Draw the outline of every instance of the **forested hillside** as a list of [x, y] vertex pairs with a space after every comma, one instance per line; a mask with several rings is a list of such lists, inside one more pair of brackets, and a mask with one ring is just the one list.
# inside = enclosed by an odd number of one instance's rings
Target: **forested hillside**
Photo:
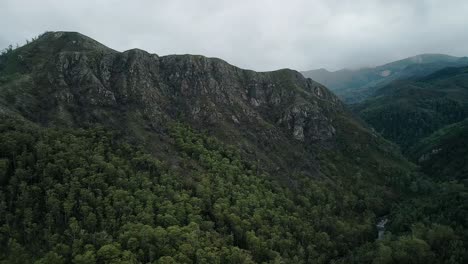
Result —
[[468, 180], [468, 120], [464, 120], [464, 121], [449, 125], [435, 132], [429, 136], [423, 139], [410, 149], [409, 155], [413, 160], [421, 165], [425, 173], [441, 180]]
[[447, 125], [462, 121], [468, 117], [468, 68], [464, 67], [460, 68], [448, 68], [414, 81], [398, 81], [391, 84], [378, 90], [375, 96], [359, 104], [351, 105], [354, 111], [378, 132], [388, 139], [400, 145], [404, 151], [416, 144], [420, 140], [428, 136], [437, 130]]
[[409, 232], [412, 236], [395, 238], [387, 236], [376, 249], [381, 256], [371, 255], [371, 258], [385, 259], [394, 254], [399, 254], [399, 247], [411, 243], [405, 239], [421, 239], [417, 243], [421, 249], [428, 247], [421, 241], [427, 242], [434, 254], [432, 261], [443, 263], [457, 262], [457, 258], [462, 259], [466, 252], [460, 246], [466, 244], [468, 233], [468, 184], [466, 180], [468, 176], [467, 162], [468, 158], [468, 133], [466, 117], [468, 116], [468, 90], [467, 67], [447, 68], [417, 80], [398, 81], [380, 89], [373, 98], [352, 106], [353, 110], [386, 138], [400, 145], [409, 159], [420, 166], [421, 172], [428, 176], [423, 181], [411, 184], [410, 188], [413, 194], [409, 193], [390, 213], [390, 230], [394, 233]]
[[294, 190], [286, 187], [272, 180], [267, 174], [259, 173], [254, 163], [243, 160], [235, 149], [225, 146], [213, 138], [196, 133], [181, 124], [170, 127], [171, 140], [177, 150], [180, 159], [176, 168], [157, 160], [143, 150], [121, 142], [121, 136], [101, 128], [74, 131], [69, 129], [43, 129], [24, 121], [2, 116], [1, 132], [2, 184], [1, 200], [2, 246], [5, 263], [25, 263], [39, 257], [39, 263], [57, 263], [73, 261], [77, 263], [107, 263], [114, 261], [171, 263], [175, 261], [182, 263], [237, 263], [286, 261], [292, 263], [317, 261], [326, 262], [344, 255], [357, 245], [375, 238], [374, 222], [375, 212], [384, 208], [386, 202], [379, 193], [385, 190], [384, 186], [372, 185], [352, 174], [346, 179], [336, 178], [332, 181], [320, 181], [302, 177]]
[[[81, 34], [72, 32], [48, 32], [25, 46], [6, 51], [0, 59], [0, 263], [464, 263], [468, 260], [466, 227], [465, 188], [462, 183], [440, 183], [425, 175], [399, 153], [397, 147], [369, 129], [349, 111], [327, 88], [289, 69], [261, 73], [240, 69], [219, 59], [190, 55], [160, 57], [141, 50], [117, 52]], [[389, 218], [389, 231], [379, 241], [376, 225], [381, 218]], [[442, 188], [438, 198], [435, 202], [433, 192]]]

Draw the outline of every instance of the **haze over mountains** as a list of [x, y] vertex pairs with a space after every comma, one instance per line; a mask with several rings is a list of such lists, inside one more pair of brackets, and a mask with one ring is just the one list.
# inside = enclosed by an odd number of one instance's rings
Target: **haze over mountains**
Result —
[[350, 69], [344, 69], [332, 72], [322, 69], [301, 72], [304, 76], [312, 79], [326, 86], [339, 96], [343, 100], [348, 103], [360, 102], [370, 96], [381, 87], [395, 80], [421, 77], [442, 69], [448, 67], [468, 66], [468, 57], [457, 57], [441, 54], [423, 54], [415, 56], [378, 66], [354, 70]]
[[[466, 68], [449, 68], [421, 77], [440, 68], [462, 64], [467, 59], [440, 55], [424, 55], [375, 68], [341, 75], [346, 82], [350, 80], [362, 89], [373, 83], [382, 86], [364, 103], [349, 108], [325, 86], [293, 70], [286, 69], [269, 72], [256, 72], [238, 68], [220, 59], [194, 55], [159, 56], [139, 49], [118, 52], [79, 32], [45, 32], [27, 45], [5, 51], [0, 58], [0, 263], [466, 263], [468, 256], [467, 194], [464, 159], [467, 153], [464, 145], [454, 147], [466, 133]], [[394, 76], [417, 78], [383, 85]], [[375, 225], [382, 220], [388, 223], [383, 230]], [[443, 159], [448, 157], [453, 162], [444, 168]], [[413, 130], [402, 124], [414, 124]], [[383, 237], [378, 237], [378, 231], [385, 231]], [[407, 108], [391, 104], [408, 104]]]
[[468, 156], [467, 152], [468, 148], [466, 141], [468, 134], [466, 123], [468, 119], [468, 67], [448, 67], [423, 77], [415, 77], [411, 79], [394, 81], [387, 85], [375, 91], [373, 96], [359, 103], [350, 106], [357, 114], [383, 136], [399, 145], [408, 158], [421, 165], [423, 170], [428, 174], [445, 180], [454, 179], [464, 180], [468, 177], [467, 164]]
[[468, 117], [468, 67], [460, 67], [458, 68], [447, 68], [421, 78], [414, 77], [413, 80], [405, 80], [395, 81], [375, 91], [374, 95], [360, 103], [351, 107], [367, 122], [388, 139], [399, 144], [406, 149], [419, 140], [444, 126], [461, 121]]

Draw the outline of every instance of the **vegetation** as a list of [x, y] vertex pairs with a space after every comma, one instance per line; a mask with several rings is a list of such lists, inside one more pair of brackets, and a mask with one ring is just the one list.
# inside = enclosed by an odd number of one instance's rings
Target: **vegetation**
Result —
[[467, 166], [468, 152], [467, 138], [468, 132], [467, 120], [461, 121], [468, 116], [468, 98], [467, 94], [468, 82], [466, 66], [459, 68], [447, 68], [418, 80], [395, 82], [379, 90], [374, 98], [353, 106], [355, 111], [385, 137], [399, 144], [405, 152], [406, 156], [421, 166], [421, 171], [429, 176], [411, 184], [411, 192], [405, 192], [405, 198], [393, 208], [389, 216], [391, 233], [387, 233], [384, 239], [362, 247], [353, 255], [361, 262], [377, 261], [381, 263], [416, 263], [416, 259], [408, 261], [400, 257], [412, 255], [419, 260], [425, 258], [427, 263], [466, 263], [468, 256], [465, 248], [468, 242], [467, 218], [468, 212]]
[[[328, 262], [352, 257], [358, 262], [369, 256], [353, 256], [357, 246], [363, 245], [357, 253], [375, 247], [403, 247], [407, 252], [407, 256], [400, 252], [395, 261], [416, 259], [421, 263], [434, 255], [440, 256], [437, 250], [459, 250], [463, 243], [449, 226], [417, 226], [421, 242], [404, 236], [371, 244], [375, 237], [375, 216], [372, 209], [385, 202], [375, 189], [356, 178], [357, 184], [345, 187], [339, 182], [318, 181], [305, 178], [294, 192], [282, 186], [265, 174], [258, 174], [254, 164], [243, 159], [236, 150], [179, 124], [172, 125], [171, 136], [180, 154], [179, 170], [157, 160], [143, 150], [125, 143], [118, 134], [101, 128], [74, 131], [66, 129], [43, 129], [20, 119], [3, 117], [0, 129], [1, 145], [0, 238], [3, 263], [137, 263], [291, 263]], [[437, 238], [443, 241], [433, 241], [426, 237], [432, 228], [449, 232], [450, 236]], [[366, 253], [376, 258], [385, 253], [380, 249]], [[441, 249], [436, 245], [444, 245], [447, 241], [455, 243], [450, 249]], [[403, 219], [399, 227], [414, 221]], [[421, 251], [420, 256], [410, 253], [416, 249]], [[404, 208], [414, 216], [414, 208]], [[457, 254], [454, 260], [461, 260]]]
[[460, 67], [468, 65], [468, 57], [462, 57], [460, 58], [442, 54], [423, 54], [396, 61], [375, 67], [356, 69], [344, 69], [332, 72], [322, 69], [302, 72], [303, 75], [321, 83], [328, 87], [344, 101], [347, 103], [359, 103], [372, 96], [381, 88], [393, 81], [399, 80], [420, 78], [446, 68], [451, 67]]
[[[462, 169], [459, 174], [436, 169], [428, 176], [420, 172], [397, 151], [397, 147], [366, 128], [349, 114], [339, 101], [323, 87], [303, 78], [299, 73], [290, 70], [262, 73], [243, 71], [220, 60], [194, 56], [169, 56], [162, 58], [140, 51], [118, 53], [79, 33], [54, 32], [0, 57], [0, 224], [0, 263], [351, 263], [467, 263], [467, 191]], [[436, 133], [414, 152], [417, 157], [451, 143], [446, 161], [462, 152], [452, 144], [464, 136], [464, 125], [459, 125]], [[376, 223], [383, 218], [390, 219], [383, 239], [377, 239]], [[459, 170], [458, 161], [449, 169]], [[244, 92], [245, 85], [250, 85], [250, 91]]]
[[[304, 180], [304, 187], [310, 191], [298, 196], [268, 179], [267, 175], [256, 175], [254, 165], [242, 161], [234, 149], [225, 147], [214, 139], [205, 137], [179, 125], [172, 127], [172, 137], [182, 156], [182, 171], [172, 170], [142, 151], [119, 141], [116, 135], [99, 128], [78, 131], [49, 129], [43, 130], [19, 120], [2, 118], [1, 133], [2, 182], [1, 197], [1, 229], [2, 257], [5, 263], [28, 263], [35, 259], [39, 263], [59, 263], [72, 261], [76, 263], [118, 263], [123, 262], [192, 263], [236, 263], [284, 261], [294, 263], [314, 260], [324, 262], [344, 254], [354, 246], [375, 236], [367, 208], [374, 200], [364, 200], [328, 192], [325, 183]], [[346, 203], [356, 203], [354, 210], [342, 211], [342, 207], [353, 208]]]
[[428, 136], [437, 130], [447, 125], [461, 121], [468, 117], [468, 68], [451, 68], [440, 71], [416, 81], [403, 81], [395, 82], [379, 90], [376, 96], [366, 101], [352, 106], [354, 111], [368, 123], [378, 132], [388, 139], [400, 145], [405, 152], [420, 140]]
[[452, 180], [464, 180], [468, 179], [468, 136], [468, 120], [464, 120], [464, 121], [449, 125], [435, 132], [422, 140], [412, 148], [409, 151], [409, 155], [414, 161], [419, 163], [424, 172], [434, 178], [447, 181]]

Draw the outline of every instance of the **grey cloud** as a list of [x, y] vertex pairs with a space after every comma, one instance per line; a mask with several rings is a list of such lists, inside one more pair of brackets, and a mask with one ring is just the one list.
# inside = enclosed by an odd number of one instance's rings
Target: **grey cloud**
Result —
[[134, 1], [100, 0], [63, 1], [53, 0], [0, 0], [0, 49], [11, 43], [23, 43], [27, 39], [47, 30], [58, 30], [79, 31], [117, 50], [124, 50], [137, 47], [160, 55], [190, 53], [222, 58], [240, 67], [258, 70], [272, 70], [285, 67], [302, 70], [324, 67], [330, 69], [346, 67], [352, 68], [378, 64], [422, 53], [444, 53], [461, 56], [468, 55], [466, 27], [468, 23], [468, 1], [461, 0], [445, 1], [403, 1], [357, 0], [353, 1], [323, 0], [308, 1], [304, 0], [277, 1], [273, 0], [240, 0], [236, 1], [212, 0], [189, 1], [175, 0], [138, 0]]

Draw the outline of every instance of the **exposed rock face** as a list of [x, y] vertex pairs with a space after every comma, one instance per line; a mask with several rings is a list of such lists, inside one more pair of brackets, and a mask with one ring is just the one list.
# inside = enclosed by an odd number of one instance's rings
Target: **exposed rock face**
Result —
[[419, 157], [418, 162], [424, 162], [430, 159], [432, 155], [434, 155], [438, 153], [443, 149], [439, 148], [435, 148], [437, 149], [432, 149], [430, 153], [426, 153], [420, 156], [420, 159]]
[[[231, 143], [251, 146], [280, 168], [291, 166], [290, 162], [282, 158], [282, 153], [290, 151], [297, 154], [290, 155], [296, 164], [302, 159], [302, 166], [311, 166], [311, 151], [303, 152], [317, 145], [333, 143], [337, 131], [335, 120], [339, 116], [348, 116], [341, 103], [328, 89], [295, 71], [287, 69], [260, 73], [235, 67], [220, 59], [191, 55], [180, 55], [160, 56], [136, 49], [123, 52], [118, 52], [78, 33], [52, 32], [44, 35], [36, 41], [17, 50], [13, 55], [23, 57], [18, 69], [24, 76], [11, 84], [22, 80], [28, 83], [29, 90], [15, 95], [14, 107], [23, 114], [46, 124], [50, 122], [71, 125], [80, 125], [92, 123], [103, 123], [135, 130], [142, 129], [164, 134], [164, 123], [173, 120], [182, 120], [202, 129], [208, 128], [213, 133]], [[28, 103], [30, 111], [23, 111], [18, 102], [30, 100], [30, 93], [38, 93], [33, 96], [40, 99]], [[9, 68], [8, 61], [0, 62], [0, 70]], [[2, 102], [11, 107], [12, 102]]]
[[[102, 107], [113, 107], [136, 104], [141, 107], [151, 120], [152, 116], [167, 117], [183, 115], [190, 119], [212, 123], [247, 123], [266, 122], [275, 123], [288, 129], [290, 134], [299, 140], [325, 140], [331, 138], [335, 132], [328, 112], [340, 110], [341, 105], [337, 98], [321, 85], [303, 77], [297, 72], [285, 69], [273, 72], [259, 73], [235, 67], [219, 59], [188, 55], [178, 55], [161, 57], [136, 49], [120, 53], [107, 48], [77, 33], [56, 32], [46, 34], [29, 48], [34, 51], [40, 49], [41, 42], [64, 42], [58, 46], [55, 55], [44, 61], [43, 66], [49, 69], [46, 76], [41, 76], [41, 72], [33, 71], [35, 85], [50, 85], [55, 105], [79, 105], [85, 108]], [[42, 54], [29, 54], [31, 58]]]

